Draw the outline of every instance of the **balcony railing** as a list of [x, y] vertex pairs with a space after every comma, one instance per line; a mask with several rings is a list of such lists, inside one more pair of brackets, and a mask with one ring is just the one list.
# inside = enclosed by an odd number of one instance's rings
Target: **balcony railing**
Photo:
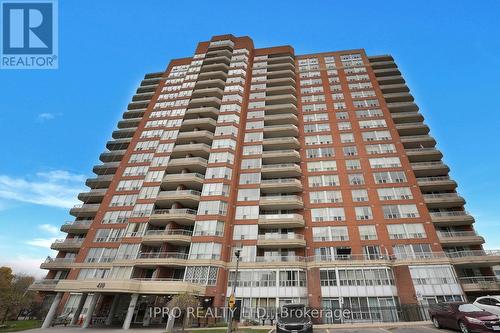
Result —
[[463, 258], [467, 257], [484, 256], [500, 256], [500, 250], [464, 250], [466, 251], [447, 252], [446, 255], [450, 258]]
[[441, 238], [445, 238], [464, 237], [475, 237], [480, 236], [474, 231], [438, 231], [438, 236]]
[[436, 193], [432, 194], [425, 194], [423, 195], [424, 199], [427, 198], [431, 199], [446, 198], [460, 198], [460, 196], [456, 193]]
[[138, 253], [137, 258], [138, 259], [178, 259], [185, 260], [189, 257], [187, 253], [177, 252], [145, 252], [143, 253]]
[[463, 284], [479, 284], [484, 283], [488, 284], [493, 283], [499, 283], [500, 285], [500, 280], [498, 277], [494, 276], [476, 276], [474, 277], [459, 277], [459, 281]]
[[358, 255], [352, 254], [331, 254], [327, 255], [316, 255], [308, 257], [307, 261], [313, 262], [324, 261], [343, 261], [341, 260], [348, 261], [357, 261], [378, 260], [389, 260], [390, 258], [389, 256], [381, 254], [379, 255], [366, 255], [362, 254]]
[[275, 179], [267, 179], [261, 180], [261, 184], [285, 184], [299, 182], [299, 180], [295, 178], [279, 178]]
[[272, 164], [262, 165], [262, 169], [271, 168], [287, 168], [300, 166], [294, 163], [284, 163], [282, 164]]
[[418, 253], [399, 253], [392, 256], [393, 259], [400, 260], [406, 260], [410, 259], [411, 260], [432, 259], [445, 258], [447, 257], [445, 252], [422, 252]]
[[159, 194], [159, 196], [182, 195], [191, 195], [200, 196], [201, 194], [201, 192], [193, 190], [175, 190], [173, 191], [161, 191]]
[[448, 212], [430, 212], [430, 216], [433, 217], [450, 217], [465, 216], [469, 216], [470, 214], [466, 211], [450, 211]]
[[54, 244], [75, 245], [80, 245], [83, 243], [84, 239], [82, 238], [68, 238], [66, 239], [56, 239], [54, 242]]
[[[301, 256], [295, 256], [293, 255], [289, 256], [284, 256], [275, 255], [271, 256], [260, 256], [246, 257], [242, 257], [239, 259], [243, 262], [254, 262], [258, 263], [271, 262], [305, 262], [305, 257]], [[233, 262], [237, 260], [233, 256], [232, 260]]]
[[293, 219], [297, 218], [299, 219], [303, 218], [302, 215], [298, 214], [261, 214], [260, 216], [259, 214], [259, 219], [268, 220], [274, 220], [272, 221], [283, 219]]
[[153, 212], [153, 214], [165, 215], [172, 214], [172, 215], [177, 214], [185, 214], [196, 215], [197, 213], [197, 211], [193, 209], [155, 209]]
[[264, 234], [258, 235], [258, 239], [261, 240], [300, 240], [304, 239], [304, 235], [291, 233], [289, 234]]
[[146, 231], [145, 235], [148, 236], [167, 235], [173, 235], [188, 236], [192, 236], [193, 232], [191, 230], [177, 229], [172, 229], [168, 230], [150, 230]]
[[73, 263], [75, 260], [75, 258], [55, 258], [47, 257], [44, 263]]
[[432, 177], [421, 177], [417, 178], [417, 182], [425, 182], [442, 181], [451, 180], [449, 176], [436, 176]]
[[37, 280], [33, 282], [32, 286], [44, 286], [48, 287], [50, 286], [54, 286], [61, 280], [57, 279], [40, 279], [42, 280]]
[[86, 227], [91, 225], [93, 221], [94, 220], [79, 220], [77, 221], [68, 221], [64, 223], [64, 226], [81, 227]]
[[296, 195], [274, 195], [270, 196], [261, 196], [261, 198], [259, 199], [266, 201], [274, 201], [291, 200], [302, 201], [302, 198]]

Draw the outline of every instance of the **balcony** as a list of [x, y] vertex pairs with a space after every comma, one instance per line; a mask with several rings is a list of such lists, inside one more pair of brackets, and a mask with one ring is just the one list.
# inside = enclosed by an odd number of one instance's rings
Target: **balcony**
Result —
[[228, 74], [222, 71], [212, 71], [208, 72], [204, 72], [199, 74], [198, 77], [198, 81], [209, 80], [219, 79], [224, 81], [227, 79], [228, 75]]
[[88, 192], [83, 192], [78, 194], [78, 199], [83, 202], [90, 204], [95, 203], [101, 203], [104, 197], [107, 190], [108, 189], [94, 189]]
[[263, 132], [265, 138], [287, 137], [297, 137], [299, 133], [297, 126], [296, 126], [292, 124], [284, 124], [282, 125], [270, 125], [264, 126]]
[[92, 225], [93, 220], [78, 220], [76, 221], [69, 221], [62, 225], [60, 230], [63, 232], [77, 234], [85, 234], [89, 230], [91, 223]]
[[281, 95], [286, 94], [290, 94], [294, 95], [296, 94], [296, 90], [294, 86], [294, 85], [289, 84], [291, 85], [285, 85], [269, 87], [266, 87], [265, 92], [267, 97], [268, 96]]
[[389, 68], [379, 69], [374, 69], [373, 71], [377, 77], [377, 78], [382, 77], [388, 77], [397, 75], [401, 75], [401, 73], [397, 67], [393, 67]]
[[190, 157], [201, 157], [207, 160], [210, 154], [210, 146], [204, 143], [196, 143], [194, 144], [180, 144], [175, 145], [171, 154], [171, 158], [181, 158], [189, 156]]
[[82, 245], [84, 240], [83, 238], [67, 238], [65, 239], [60, 239], [53, 241], [55, 242], [51, 244], [51, 249], [59, 251], [72, 252], [78, 252]]
[[452, 263], [457, 265], [472, 266], [487, 266], [496, 265], [500, 264], [500, 250], [464, 250], [466, 251], [448, 252], [445, 254], [451, 259]]
[[261, 196], [259, 203], [260, 207], [264, 209], [278, 209], [282, 210], [303, 209], [303, 203], [302, 198], [296, 195], [275, 195], [273, 196]]
[[32, 284], [29, 288], [29, 290], [36, 291], [54, 291], [56, 286], [60, 280], [56, 279], [43, 279], [41, 280], [37, 280], [32, 283]]
[[393, 76], [377, 77], [377, 82], [378, 80], [379, 85], [401, 84], [405, 84], [405, 81], [401, 75], [395, 75]]
[[418, 122], [423, 122], [424, 118], [422, 114], [416, 111], [414, 112], [410, 112], [392, 113], [391, 115], [393, 120], [395, 124], [405, 123]]
[[93, 168], [93, 172], [97, 175], [111, 175], [115, 174], [119, 166], [120, 162], [109, 162], [103, 164], [94, 166]]
[[101, 161], [105, 163], [110, 162], [114, 162], [121, 161], [126, 152], [126, 150], [115, 150], [111, 151], [107, 151], [102, 153], [99, 158], [100, 160]]
[[295, 86], [295, 78], [289, 77], [285, 77], [283, 78], [267, 79], [266, 83], [266, 87], [270, 87], [289, 86]]
[[474, 219], [472, 215], [465, 211], [449, 211], [447, 212], [430, 212], [431, 220], [435, 225], [440, 226], [468, 225], [474, 224]]
[[443, 156], [441, 152], [438, 149], [429, 147], [428, 148], [422, 147], [424, 148], [415, 148], [405, 149], [405, 151], [411, 163], [412, 162], [422, 162], [440, 160]]
[[274, 115], [266, 115], [264, 118], [264, 123], [265, 127], [279, 125], [293, 125], [297, 126], [298, 124], [298, 119], [296, 115], [292, 114], [278, 114]]
[[[306, 268], [306, 258], [302, 256], [292, 255], [285, 256], [275, 255], [266, 255], [264, 256], [259, 256], [241, 257], [240, 262], [240, 267], [257, 268], [261, 268], [265, 267], [274, 268], [283, 266], [284, 267], [297, 267]], [[230, 266], [235, 266], [235, 260], [233, 259]]]
[[231, 61], [231, 56], [225, 55], [219, 55], [213, 57], [204, 59], [203, 61], [203, 65], [206, 65], [218, 63], [223, 63], [229, 65]]
[[180, 173], [184, 171], [187, 171], [199, 173], [205, 173], [207, 166], [208, 162], [206, 159], [199, 157], [187, 157], [185, 158], [171, 159], [167, 166], [167, 173]]
[[260, 214], [258, 221], [259, 228], [300, 228], [305, 226], [304, 217], [299, 214]]
[[162, 189], [166, 190], [175, 189], [181, 186], [185, 186], [193, 189], [200, 190], [202, 189], [205, 177], [203, 174], [195, 173], [181, 173], [179, 174], [167, 174], [163, 179], [161, 186]]
[[181, 145], [195, 143], [202, 143], [206, 144], [211, 145], [213, 138], [214, 137], [212, 132], [206, 130], [202, 130], [200, 131], [184, 132], [180, 132], [177, 137], [176, 142], [176, 144]]
[[449, 167], [441, 161], [434, 161], [430, 162], [423, 162], [411, 163], [411, 166], [417, 178], [423, 177], [440, 176], [449, 172]]
[[285, 104], [265, 105], [265, 115], [286, 114], [293, 114], [297, 115], [297, 108], [294, 104], [289, 103]]
[[197, 118], [193, 119], [188, 119], [184, 120], [181, 126], [180, 131], [183, 132], [190, 132], [196, 130], [207, 130], [212, 132], [214, 131], [217, 124], [215, 120], [211, 118]]
[[41, 269], [69, 269], [72, 265], [73, 264], [75, 259], [73, 258], [55, 258], [47, 257], [47, 258], [40, 266]]
[[359, 265], [379, 265], [377, 264], [389, 265], [390, 261], [390, 257], [384, 254], [378, 255], [369, 255], [343, 254], [332, 254], [328, 255], [316, 255], [308, 257], [306, 261], [315, 263], [330, 262], [336, 262], [340, 265], [352, 265], [350, 264]]
[[95, 178], [89, 178], [87, 179], [85, 184], [92, 189], [103, 188], [108, 188], [111, 183], [112, 180], [114, 175], [101, 175]]
[[438, 237], [443, 245], [455, 246], [466, 245], [479, 245], [485, 242], [484, 238], [480, 236], [474, 231], [450, 231], [452, 232], [437, 231]]
[[448, 177], [450, 176], [436, 176], [434, 177], [425, 177], [417, 178], [417, 182], [420, 188], [423, 192], [438, 191], [453, 191], [457, 188], [457, 183], [453, 180]]
[[279, 178], [275, 179], [265, 179], [261, 180], [261, 186], [260, 184], [261, 193], [294, 193], [301, 192], [303, 188], [301, 181], [299, 179], [291, 178]]
[[411, 136], [416, 135], [424, 135], [428, 134], [430, 130], [428, 126], [421, 122], [417, 122], [413, 123], [404, 123], [396, 124], [396, 128], [398, 131], [400, 136], [411, 135]]
[[269, 71], [266, 73], [267, 79], [286, 78], [295, 78], [295, 70], [293, 69], [287, 69], [283, 70], [278, 70], [269, 72]]
[[481, 292], [487, 294], [492, 293], [492, 291], [500, 291], [500, 280], [495, 276], [478, 276], [474, 277], [458, 277], [461, 284], [462, 288], [465, 292]]
[[137, 128], [142, 119], [142, 117], [137, 117], [135, 118], [129, 118], [120, 120], [117, 125], [118, 129], [133, 128]]
[[277, 150], [292, 149], [296, 149], [300, 148], [300, 143], [297, 138], [293, 137], [277, 137], [273, 138], [268, 138], [263, 140], [263, 148], [266, 150]]
[[195, 84], [194, 90], [195, 89], [202, 89], [212, 87], [217, 87], [223, 89], [225, 85], [225, 81], [221, 79], [207, 79], [203, 80], [198, 80]]
[[191, 97], [192, 100], [198, 98], [211, 97], [215, 97], [221, 100], [224, 93], [223, 89], [222, 89], [218, 87], [207, 87], [205, 88], [200, 88], [193, 90]]
[[190, 119], [205, 118], [211, 118], [216, 119], [219, 113], [219, 112], [218, 108], [210, 106], [206, 107], [190, 108], [186, 111], [185, 115], [184, 120]]
[[125, 138], [121, 139], [117, 139], [108, 141], [106, 145], [106, 148], [110, 150], [122, 150], [127, 149], [131, 141], [131, 138]]
[[306, 245], [303, 235], [299, 234], [292, 233], [282, 234], [271, 233], [267, 234], [262, 234], [258, 235], [257, 246], [263, 248], [294, 248], [305, 247]]
[[415, 103], [411, 102], [396, 102], [392, 103], [387, 103], [388, 108], [391, 113], [402, 112], [415, 112], [419, 110], [418, 106]]
[[408, 92], [399, 92], [397, 93], [384, 93], [383, 96], [387, 103], [402, 102], [412, 102], [414, 101], [414, 97]]
[[288, 62], [271, 62], [273, 63], [268, 63], [267, 68], [267, 72], [268, 74], [271, 72], [288, 70], [295, 71], [295, 67], [294, 63]]
[[417, 135], [415, 136], [406, 136], [400, 137], [401, 141], [403, 144], [405, 148], [412, 148], [429, 147], [433, 147], [437, 144], [435, 140], [432, 136], [428, 135]]
[[122, 117], [125, 119], [141, 117], [143, 117], [145, 113], [146, 109], [144, 108], [142, 109], [136, 109], [128, 110], [124, 112]]
[[165, 226], [172, 222], [174, 222], [180, 225], [189, 226], [194, 225], [197, 211], [192, 209], [155, 209], [150, 217], [149, 224], [156, 226]]
[[142, 239], [142, 243], [155, 246], [159, 246], [166, 242], [175, 245], [183, 246], [191, 244], [192, 231], [188, 230], [180, 229], [172, 229], [168, 230], [148, 230], [145, 234]]
[[390, 93], [409, 92], [409, 89], [407, 85], [405, 84], [389, 84], [385, 85], [379, 86], [383, 94]]
[[210, 72], [217, 71], [222, 71], [227, 72], [229, 69], [229, 65], [223, 62], [218, 62], [220, 63], [213, 63], [209, 64], [203, 63], [200, 70], [200, 73]]
[[96, 214], [100, 206], [100, 204], [77, 204], [79, 205], [75, 205], [70, 211], [71, 216], [79, 217], [94, 217]]
[[270, 164], [262, 165], [261, 173], [263, 177], [268, 178], [279, 178], [296, 177], [300, 177], [302, 173], [300, 165], [293, 163], [285, 163], [281, 164]]
[[218, 108], [219, 107], [221, 103], [221, 99], [217, 98], [219, 97], [204, 96], [203, 97], [193, 98], [189, 101], [189, 109], [193, 108], [210, 107], [214, 107]]
[[156, 200], [156, 205], [160, 207], [165, 207], [165, 206], [169, 207], [176, 203], [180, 203], [182, 206], [190, 208], [197, 208], [199, 203], [201, 194], [199, 191], [189, 190], [179, 190], [177, 191], [160, 191]]
[[283, 161], [296, 162], [296, 163], [300, 162], [300, 155], [298, 151], [293, 149], [288, 149], [286, 150], [279, 150], [263, 151], [262, 154], [262, 160], [264, 164], [275, 164], [279, 163]]
[[215, 58], [221, 56], [225, 56], [231, 58], [232, 56], [232, 49], [215, 49], [209, 48], [212, 50], [209, 50], [206, 54], [205, 60], [204, 61]]
[[112, 132], [112, 138], [115, 139], [129, 138], [133, 137], [134, 134], [137, 128], [135, 127], [133, 128], [129, 128], [119, 129]]
[[267, 96], [265, 97], [265, 101], [266, 105], [278, 105], [288, 103], [292, 103], [290, 104], [296, 105], [297, 101], [297, 98], [292, 94], [283, 94], [279, 95], [275, 95]]
[[295, 62], [294, 58], [292, 56], [288, 55], [281, 55], [283, 56], [269, 57], [267, 58], [267, 62], [268, 64], [283, 63], [289, 63], [294, 64]]
[[437, 193], [433, 194], [423, 194], [424, 201], [429, 209], [436, 208], [447, 208], [461, 206], [465, 205], [465, 199], [460, 196], [456, 193]]
[[151, 267], [160, 265], [177, 266], [185, 266], [188, 258], [188, 254], [181, 252], [142, 252], [138, 254], [134, 264], [137, 266], [151, 266]]

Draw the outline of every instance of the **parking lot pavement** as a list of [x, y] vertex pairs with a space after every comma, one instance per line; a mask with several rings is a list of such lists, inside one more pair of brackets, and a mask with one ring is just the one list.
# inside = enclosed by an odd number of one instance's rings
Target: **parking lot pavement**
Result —
[[426, 325], [417, 326], [401, 327], [394, 327], [389, 324], [385, 327], [369, 328], [370, 327], [362, 328], [334, 328], [315, 328], [313, 333], [458, 333], [455, 331], [444, 329], [438, 329], [434, 328], [432, 324]]

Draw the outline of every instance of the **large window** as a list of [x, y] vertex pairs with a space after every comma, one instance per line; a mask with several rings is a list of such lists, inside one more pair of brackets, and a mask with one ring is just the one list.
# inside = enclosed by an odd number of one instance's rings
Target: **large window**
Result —
[[222, 245], [220, 243], [210, 242], [205, 243], [192, 243], [190, 248], [189, 259], [202, 259], [219, 260], [220, 258], [221, 249]]
[[384, 205], [382, 206], [385, 220], [386, 219], [390, 219], [409, 218], [416, 218], [420, 216], [417, 209], [416, 205], [412, 204], [407, 204], [409, 205]]
[[423, 238], [427, 237], [423, 224], [419, 223], [412, 223], [408, 224], [391, 224], [387, 225], [387, 229], [389, 234], [390, 239], [402, 239]]

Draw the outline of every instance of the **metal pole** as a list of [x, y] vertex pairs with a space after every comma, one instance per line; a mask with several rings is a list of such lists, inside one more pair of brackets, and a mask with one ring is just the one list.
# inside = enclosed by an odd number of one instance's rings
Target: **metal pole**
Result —
[[[238, 279], [239, 262], [240, 258], [240, 250], [236, 250], [235, 252], [236, 260], [236, 266], [235, 275], [233, 280], [232, 297], [235, 297], [236, 286]], [[228, 316], [228, 322], [227, 333], [231, 333], [232, 331], [232, 320], [233, 322], [232, 310], [234, 310], [234, 307], [233, 307], [229, 309]]]

